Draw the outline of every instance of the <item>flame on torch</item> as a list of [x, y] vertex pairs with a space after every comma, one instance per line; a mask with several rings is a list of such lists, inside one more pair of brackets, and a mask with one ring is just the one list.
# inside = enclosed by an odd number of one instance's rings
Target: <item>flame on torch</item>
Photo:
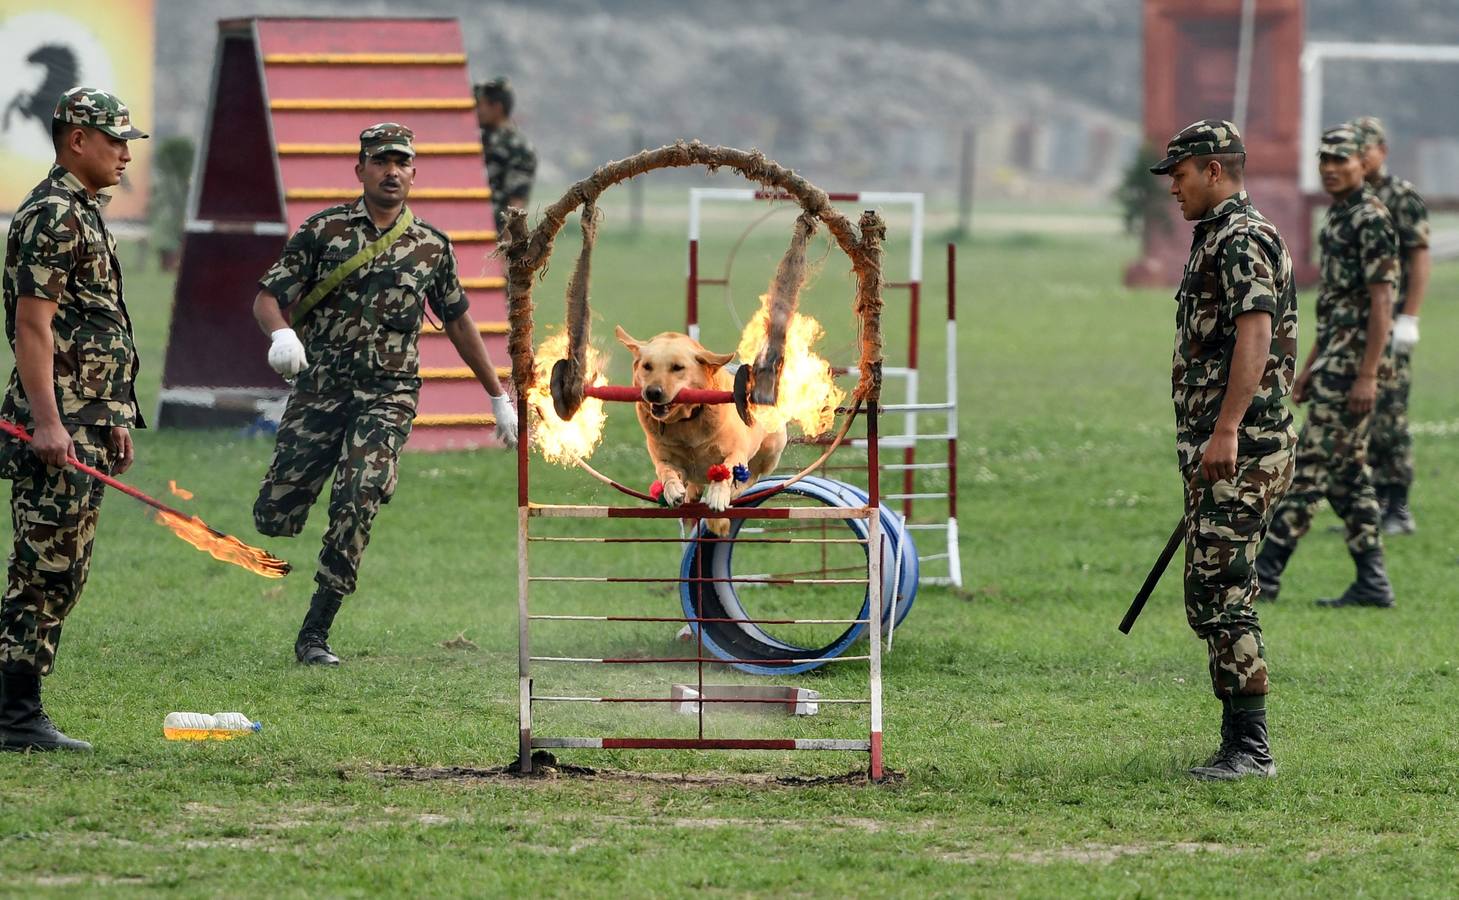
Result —
[[[545, 339], [538, 347], [535, 356], [535, 384], [526, 396], [531, 418], [531, 442], [546, 461], [568, 467], [589, 458], [602, 440], [607, 418], [603, 401], [586, 397], [571, 421], [562, 421], [555, 412], [550, 390], [551, 370], [557, 361], [568, 357], [567, 334], [563, 332]], [[588, 371], [592, 373], [587, 382], [593, 385], [607, 384], [602, 354], [590, 345], [587, 349], [586, 360]]]
[[181, 539], [218, 560], [233, 564], [266, 578], [283, 578], [290, 570], [290, 564], [260, 549], [245, 544], [235, 537], [217, 532], [196, 516], [186, 517], [175, 513], [158, 510], [156, 519]]
[[[216, 558], [268, 578], [282, 578], [290, 572], [291, 564], [262, 550], [244, 544], [236, 538], [213, 529], [196, 516], [186, 516], [143, 492], [73, 457], [67, 457], [65, 464], [157, 510], [158, 520], [186, 542]], [[0, 431], [26, 443], [31, 443], [33, 438], [25, 429], [10, 421], [0, 419]], [[184, 493], [171, 481], [173, 491], [180, 494]]]
[[[824, 329], [815, 318], [797, 312], [789, 320], [777, 403], [773, 407], [753, 406], [755, 421], [769, 431], [793, 421], [806, 436], [815, 437], [827, 432], [835, 422], [835, 410], [845, 400], [846, 392], [837, 386], [827, 361], [811, 350], [824, 335]], [[743, 330], [737, 352], [742, 363], [752, 366], [766, 345], [770, 295], [762, 293], [760, 308]]]
[[190, 500], [194, 499], [194, 493], [178, 486], [175, 480], [169, 480], [168, 484], [170, 492], [181, 499], [186, 500]]

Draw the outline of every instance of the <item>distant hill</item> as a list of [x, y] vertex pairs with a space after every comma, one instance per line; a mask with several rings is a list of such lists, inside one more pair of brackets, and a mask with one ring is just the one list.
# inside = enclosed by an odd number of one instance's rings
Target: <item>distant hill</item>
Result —
[[[681, 137], [759, 148], [823, 183], [885, 189], [947, 189], [955, 183], [964, 129], [976, 126], [981, 180], [1011, 194], [1066, 189], [1103, 197], [1138, 137], [1133, 105], [1094, 104], [1044, 78], [1027, 80], [1000, 71], [959, 37], [970, 26], [960, 12], [940, 12], [939, 4], [791, 3], [750, 2], [731, 4], [545, 0], [533, 3], [432, 2], [411, 6], [411, 14], [453, 14], [461, 17], [475, 77], [508, 74], [518, 87], [521, 126], [538, 147], [544, 179], [559, 181], [579, 177], [599, 162], [624, 155], [636, 139], [653, 146]], [[159, 0], [160, 132], [200, 132], [218, 8], [177, 0]], [[229, 6], [228, 14], [387, 15], [401, 7], [372, 0], [273, 0]], [[1125, 46], [1133, 47], [1137, 35], [1126, 26]]]
[[[558, 182], [580, 176], [597, 162], [623, 155], [636, 135], [651, 146], [682, 136], [758, 148], [828, 184], [947, 190], [955, 183], [960, 142], [967, 126], [977, 127], [980, 189], [1017, 195], [1053, 190], [1103, 198], [1138, 139], [1141, 102], [1141, 4], [1136, 0], [895, 0], [686, 2], [682, 0], [540, 0], [494, 3], [434, 0], [411, 5], [410, 15], [459, 15], [463, 23], [474, 77], [508, 74], [518, 86], [522, 126], [539, 148], [545, 178]], [[399, 15], [403, 7], [381, 0], [259, 0], [224, 4], [158, 0], [159, 134], [200, 131], [218, 15]], [[1453, 71], [1359, 67], [1335, 73], [1327, 104], [1335, 116], [1378, 105], [1401, 133], [1440, 117], [1459, 122]], [[1450, 4], [1424, 0], [1320, 0], [1309, 4], [1308, 32], [1311, 39], [1459, 41], [1459, 20]], [[1415, 100], [1404, 109], [1388, 101], [1414, 84]]]

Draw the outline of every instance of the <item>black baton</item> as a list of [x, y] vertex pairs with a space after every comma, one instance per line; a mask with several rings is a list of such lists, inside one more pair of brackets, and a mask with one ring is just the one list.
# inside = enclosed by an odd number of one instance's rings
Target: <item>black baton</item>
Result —
[[1175, 529], [1123, 618], [1118, 627], [1120, 632], [1128, 635], [1157, 584], [1184, 540], [1185, 532], [1185, 521], [1183, 517]]

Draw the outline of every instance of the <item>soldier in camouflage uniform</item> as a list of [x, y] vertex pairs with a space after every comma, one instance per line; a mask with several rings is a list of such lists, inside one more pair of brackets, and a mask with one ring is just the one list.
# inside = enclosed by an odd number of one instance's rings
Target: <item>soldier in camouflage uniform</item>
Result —
[[1168, 175], [1185, 219], [1195, 222], [1191, 253], [1178, 294], [1172, 384], [1176, 415], [1178, 464], [1185, 488], [1186, 544], [1184, 591], [1188, 623], [1207, 644], [1211, 685], [1222, 706], [1221, 743], [1215, 755], [1190, 773], [1205, 781], [1275, 775], [1266, 726], [1268, 679], [1261, 628], [1252, 603], [1257, 589], [1253, 564], [1272, 509], [1290, 484], [1295, 436], [1283, 398], [1289, 393], [1295, 363], [1297, 308], [1290, 256], [1276, 228], [1252, 206], [1244, 189], [1245, 146], [1234, 124], [1205, 119], [1182, 130], [1168, 143], [1167, 156], [1150, 171]]
[[[269, 365], [295, 383], [277, 433], [275, 453], [254, 508], [256, 527], [266, 536], [298, 535], [324, 483], [332, 478], [328, 525], [319, 559], [315, 593], [294, 647], [301, 664], [339, 664], [326, 639], [343, 598], [355, 590], [359, 565], [379, 506], [389, 501], [396, 487], [397, 458], [412, 428], [420, 388], [418, 338], [428, 305], [459, 353], [491, 397], [498, 438], [515, 445], [517, 419], [470, 315], [448, 236], [415, 217], [405, 205], [415, 173], [412, 131], [396, 123], [382, 123], [363, 130], [357, 174], [364, 188], [360, 199], [312, 215], [289, 240], [280, 259], [262, 278], [253, 312], [270, 339]], [[351, 272], [330, 289], [331, 272]], [[283, 318], [287, 311], [300, 332], [296, 333]], [[311, 309], [303, 308], [315, 295], [322, 297]]]
[[1293, 486], [1278, 508], [1256, 566], [1263, 593], [1275, 601], [1283, 572], [1300, 538], [1308, 531], [1317, 504], [1325, 496], [1346, 525], [1347, 545], [1357, 570], [1356, 579], [1339, 598], [1318, 600], [1323, 606], [1394, 606], [1394, 595], [1385, 570], [1379, 527], [1379, 511], [1367, 463], [1368, 442], [1379, 380], [1385, 375], [1393, 295], [1398, 279], [1397, 239], [1387, 211], [1364, 181], [1358, 135], [1350, 126], [1342, 126], [1325, 131], [1319, 152], [1323, 187], [1334, 198], [1320, 233], [1322, 283], [1317, 302], [1317, 337], [1292, 392], [1295, 401], [1311, 403], [1300, 437]]
[[1411, 385], [1411, 354], [1419, 339], [1419, 313], [1425, 297], [1431, 266], [1429, 247], [1429, 221], [1426, 205], [1411, 183], [1389, 174], [1386, 168], [1387, 144], [1383, 126], [1376, 117], [1363, 117], [1351, 123], [1363, 141], [1362, 160], [1367, 183], [1388, 210], [1398, 238], [1401, 269], [1391, 344], [1393, 356], [1390, 376], [1381, 382], [1368, 449], [1375, 490], [1383, 517], [1381, 530], [1386, 534], [1410, 534], [1416, 529], [1407, 498], [1413, 479], [1412, 441], [1408, 421], [1408, 404]]
[[495, 211], [495, 223], [499, 233], [504, 227], [506, 207], [525, 208], [533, 184], [537, 163], [535, 151], [530, 143], [520, 132], [511, 118], [514, 106], [514, 93], [507, 78], [499, 78], [476, 85], [474, 89], [478, 122], [481, 128], [484, 158]]
[[52, 671], [64, 622], [75, 606], [86, 581], [104, 486], [66, 464], [68, 456], [113, 474], [127, 470], [133, 457], [130, 428], [142, 426], [134, 388], [138, 364], [114, 240], [100, 213], [110, 198], [102, 189], [118, 184], [129, 160], [128, 141], [148, 136], [131, 124], [129, 110], [114, 95], [90, 88], [74, 88], [62, 96], [54, 111], [52, 129], [57, 163], [17, 209], [8, 232], [3, 280], [6, 334], [16, 360], [0, 411], [0, 416], [33, 432], [29, 447], [10, 437], [0, 448], [0, 474], [12, 481], [11, 506], [14, 541], [0, 616], [0, 750], [90, 750], [90, 744], [67, 737], [53, 726], [40, 703], [40, 679]]

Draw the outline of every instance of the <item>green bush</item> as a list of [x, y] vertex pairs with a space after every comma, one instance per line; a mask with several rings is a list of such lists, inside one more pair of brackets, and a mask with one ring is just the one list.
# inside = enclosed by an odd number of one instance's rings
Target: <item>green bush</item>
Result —
[[184, 229], [195, 145], [190, 137], [174, 136], [161, 141], [155, 155], [150, 224], [150, 235], [153, 248], [165, 257], [171, 256], [179, 249]]
[[1147, 224], [1160, 224], [1169, 215], [1162, 179], [1150, 173], [1149, 169], [1164, 157], [1149, 144], [1144, 144], [1129, 163], [1115, 197], [1122, 210], [1122, 216], [1127, 233], [1138, 236]]

